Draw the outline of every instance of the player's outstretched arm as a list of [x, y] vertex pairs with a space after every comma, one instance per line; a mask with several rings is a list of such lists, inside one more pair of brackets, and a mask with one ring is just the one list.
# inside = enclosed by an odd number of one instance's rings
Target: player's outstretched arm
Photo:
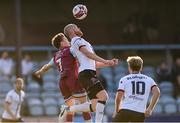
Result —
[[82, 47], [81, 46], [80, 51], [89, 58], [99, 62], [101, 62], [105, 64], [114, 64], [114, 62], [110, 60], [106, 60], [100, 57], [94, 53], [89, 52], [86, 48], [87, 47]]
[[107, 67], [114, 66], [118, 64], [118, 59], [115, 59], [115, 58], [110, 61], [114, 62], [114, 64], [107, 64], [100, 62], [96, 61], [96, 68], [102, 68]]
[[52, 66], [51, 64], [45, 64], [43, 67], [34, 73], [36, 76], [41, 76], [39, 75], [43, 74], [49, 70]]
[[145, 112], [145, 116], [148, 117], [152, 114], [152, 112], [154, 109], [157, 103], [160, 96], [160, 89], [156, 86], [155, 85], [152, 89], [152, 97], [149, 105]]

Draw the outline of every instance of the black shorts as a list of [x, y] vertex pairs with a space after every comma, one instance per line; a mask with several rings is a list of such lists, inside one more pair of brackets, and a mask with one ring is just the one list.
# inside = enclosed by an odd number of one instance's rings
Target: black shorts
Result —
[[112, 122], [144, 122], [145, 118], [145, 117], [144, 113], [142, 113], [130, 110], [125, 109], [121, 109], [116, 115], [113, 119]]
[[90, 100], [93, 99], [95, 99], [98, 92], [102, 91], [100, 90], [104, 90], [104, 89], [100, 81], [100, 79], [99, 81], [96, 75], [96, 71], [90, 70], [85, 70], [81, 72], [80, 72], [78, 76], [78, 80], [79, 84], [81, 84], [82, 87], [85, 88], [86, 91]]

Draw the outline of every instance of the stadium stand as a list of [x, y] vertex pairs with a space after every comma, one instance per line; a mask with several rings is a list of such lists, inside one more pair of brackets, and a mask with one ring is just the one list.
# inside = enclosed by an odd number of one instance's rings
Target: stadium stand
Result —
[[35, 116], [40, 116], [44, 115], [44, 109], [42, 101], [38, 98], [31, 98], [26, 100], [29, 100], [27, 101], [28, 103], [29, 111], [30, 115]]
[[168, 81], [162, 81], [159, 85], [160, 91], [161, 89], [161, 93], [164, 97], [165, 95], [169, 96], [173, 96], [173, 92], [174, 88], [172, 82]]
[[51, 97], [52, 98], [47, 97], [49, 98], [44, 98], [43, 101], [44, 108], [45, 110], [45, 114], [49, 116], [56, 115], [60, 114], [59, 113], [59, 110], [58, 103], [56, 99]]

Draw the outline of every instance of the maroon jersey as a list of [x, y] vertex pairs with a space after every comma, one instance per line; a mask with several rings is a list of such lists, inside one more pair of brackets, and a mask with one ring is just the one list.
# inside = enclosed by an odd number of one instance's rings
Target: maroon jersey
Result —
[[78, 67], [76, 59], [74, 58], [70, 51], [70, 47], [65, 47], [59, 50], [59, 51], [55, 53], [54, 60], [54, 62], [58, 68], [60, 73], [61, 73], [62, 76], [61, 77], [67, 76], [71, 74], [69, 74], [70, 71], [73, 75], [74, 74], [75, 77], [78, 77]]
[[77, 97], [86, 95], [85, 94], [85, 91], [78, 82], [77, 80], [78, 78], [78, 67], [76, 59], [73, 57], [70, 51], [70, 47], [66, 47], [59, 50], [59, 51], [55, 53], [54, 60], [55, 65], [57, 66], [61, 75], [61, 78], [59, 82], [59, 87], [63, 96], [65, 100], [69, 99], [72, 96], [76, 96], [77, 93]]

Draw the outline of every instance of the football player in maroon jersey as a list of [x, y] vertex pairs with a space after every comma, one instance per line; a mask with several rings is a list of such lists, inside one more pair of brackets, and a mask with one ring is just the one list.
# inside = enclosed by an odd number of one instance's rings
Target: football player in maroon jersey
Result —
[[[55, 54], [54, 56], [49, 63], [45, 64], [42, 68], [35, 72], [35, 75], [40, 78], [41, 75], [47, 71], [54, 65], [56, 65], [59, 71], [60, 75], [59, 87], [62, 94], [64, 98], [65, 102], [65, 103], [67, 106], [71, 106], [75, 104], [75, 100], [77, 100], [81, 103], [83, 103], [87, 101], [86, 93], [84, 89], [77, 83], [78, 75], [78, 65], [76, 60], [73, 56], [70, 51], [70, 43], [63, 33], [59, 33], [52, 38], [52, 45], [58, 50]], [[83, 117], [86, 122], [91, 122], [91, 116], [89, 112], [83, 112]], [[67, 122], [72, 122], [74, 113], [72, 112], [68, 112], [66, 119], [62, 119]]]

